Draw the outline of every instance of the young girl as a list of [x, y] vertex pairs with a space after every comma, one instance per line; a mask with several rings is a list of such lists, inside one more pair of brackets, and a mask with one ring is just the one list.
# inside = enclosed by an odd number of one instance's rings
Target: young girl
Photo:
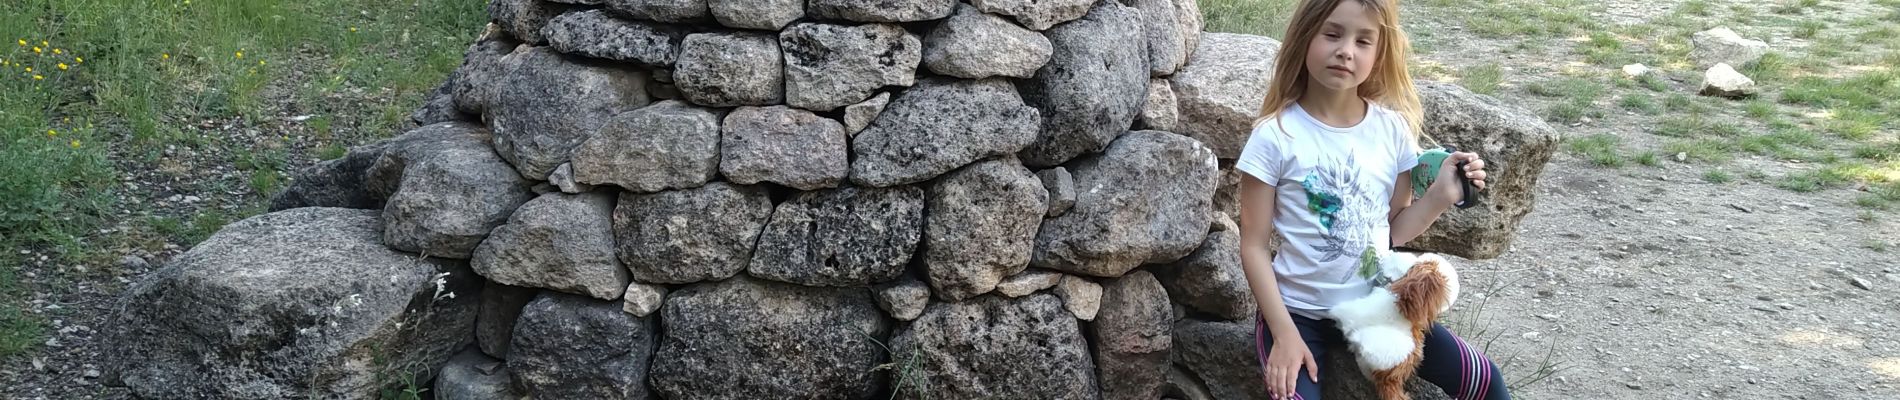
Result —
[[[1302, 0], [1289, 26], [1263, 111], [1236, 166], [1247, 174], [1241, 183], [1241, 257], [1250, 286], [1258, 302], [1257, 345], [1268, 390], [1275, 399], [1319, 400], [1319, 364], [1327, 348], [1345, 340], [1328, 312], [1332, 306], [1369, 294], [1372, 284], [1357, 272], [1363, 258], [1416, 238], [1462, 195], [1454, 173], [1462, 173], [1480, 190], [1485, 184], [1484, 160], [1469, 152], [1448, 156], [1425, 196], [1414, 201], [1409, 170], [1419, 165], [1417, 139], [1422, 128], [1421, 106], [1405, 63], [1409, 45], [1398, 24], [1396, 0]], [[1493, 364], [1440, 325], [1434, 324], [1425, 337], [1419, 375], [1459, 400], [1510, 398]], [[1269, 255], [1269, 244], [1282, 239], [1277, 255]], [[1461, 161], [1470, 162], [1462, 171], [1454, 166]], [[1347, 370], [1328, 373], [1359, 373]]]

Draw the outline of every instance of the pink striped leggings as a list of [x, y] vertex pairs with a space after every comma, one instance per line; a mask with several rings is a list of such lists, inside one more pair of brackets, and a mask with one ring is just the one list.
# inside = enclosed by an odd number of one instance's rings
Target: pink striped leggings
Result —
[[[1420, 377], [1439, 387], [1453, 398], [1459, 400], [1509, 400], [1510, 395], [1499, 371], [1490, 360], [1439, 324], [1434, 323], [1424, 338], [1423, 357], [1417, 373]], [[1326, 364], [1326, 351], [1336, 346], [1343, 346], [1344, 338], [1335, 321], [1313, 319], [1293, 314], [1292, 319], [1314, 358], [1322, 363], [1323, 375], [1341, 373], [1359, 373], [1352, 369], [1339, 369]], [[1264, 376], [1265, 364], [1273, 342], [1263, 319], [1256, 316], [1256, 336], [1257, 354]], [[1303, 374], [1297, 380], [1295, 400], [1320, 400], [1320, 386]]]

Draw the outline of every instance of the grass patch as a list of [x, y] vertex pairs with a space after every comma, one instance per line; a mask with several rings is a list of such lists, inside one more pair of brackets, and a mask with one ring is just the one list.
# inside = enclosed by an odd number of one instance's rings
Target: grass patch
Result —
[[1764, 53], [1761, 58], [1742, 65], [1738, 71], [1759, 83], [1778, 82], [1785, 80], [1793, 65], [1788, 58], [1780, 53], [1774, 52]]
[[1684, 116], [1668, 117], [1662, 120], [1652, 132], [1661, 136], [1685, 138], [1711, 135], [1729, 137], [1739, 136], [1745, 133], [1739, 126], [1725, 122], [1711, 120], [1701, 114], [1694, 113]]
[[1521, 39], [1527, 37], [1558, 38], [1601, 29], [1601, 25], [1589, 15], [1602, 7], [1594, 2], [1575, 0], [1533, 1], [1519, 0], [1506, 0], [1487, 2], [1468, 2], [1465, 7], [1476, 7], [1475, 12], [1464, 13], [1465, 25], [1478, 35], [1491, 38]]
[[1802, 20], [1795, 28], [1792, 35], [1797, 38], [1807, 39], [1811, 39], [1817, 36], [1819, 32], [1827, 28], [1826, 23], [1818, 20]]
[[1665, 110], [1674, 113], [1700, 113], [1699, 106], [1691, 99], [1685, 95], [1678, 93], [1674, 93], [1665, 98], [1663, 103]]
[[1678, 7], [1678, 12], [1685, 13], [1691, 15], [1706, 17], [1712, 15], [1712, 6], [1708, 1], [1702, 0], [1691, 0], [1683, 3]]
[[1748, 102], [1744, 107], [1744, 111], [1746, 115], [1757, 120], [1767, 121], [1773, 118], [1777, 115], [1777, 110], [1775, 104], [1769, 101], [1759, 99]]
[[1664, 151], [1675, 159], [1685, 162], [1712, 163], [1725, 163], [1732, 159], [1732, 153], [1736, 150], [1734, 145], [1728, 141], [1712, 139], [1696, 139], [1675, 141], [1665, 144]]
[[1732, 176], [1726, 172], [1718, 169], [1713, 169], [1705, 172], [1702, 176], [1702, 178], [1705, 182], [1713, 184], [1724, 184], [1732, 182], [1734, 180]]
[[1899, 166], [1892, 165], [1881, 167], [1860, 162], [1834, 162], [1814, 170], [1788, 174], [1776, 186], [1783, 189], [1798, 192], [1811, 192], [1827, 189], [1843, 187], [1851, 183], [1862, 182], [1882, 187], [1886, 191], [1896, 184], [1893, 176], [1900, 173], [1895, 171]]
[[1825, 131], [1846, 139], [1857, 141], [1864, 141], [1874, 136], [1888, 117], [1882, 114], [1854, 109], [1839, 110], [1833, 115], [1819, 122], [1820, 127]]
[[1852, 149], [1851, 153], [1854, 157], [1873, 161], [1900, 162], [1900, 142], [1891, 142], [1883, 144], [1871, 144], [1859, 145]]
[[[268, 129], [280, 108], [325, 115], [328, 108], [343, 114], [322, 126], [323, 145], [340, 145], [388, 135], [460, 61], [463, 52], [488, 18], [482, 2], [450, 0], [373, 1], [347, 0], [269, 0], [174, 2], [131, 0], [15, 0], [0, 2], [0, 26], [8, 37], [0, 49], [0, 141], [0, 248], [8, 249], [0, 258], [0, 359], [16, 355], [43, 341], [38, 317], [22, 312], [19, 249], [56, 256], [55, 263], [84, 265], [126, 246], [98, 232], [117, 223], [137, 232], [161, 232], [152, 217], [119, 218], [123, 193], [119, 168], [152, 169], [168, 148], [216, 157], [247, 153], [242, 175], [185, 182], [179, 189], [207, 193], [240, 192], [247, 186], [258, 195], [239, 195], [235, 203], [262, 203], [266, 194], [280, 187], [289, 155], [285, 150], [259, 151], [198, 126], [208, 121], [241, 129]], [[193, 243], [252, 208], [243, 212], [172, 219], [179, 237]], [[325, 95], [351, 91], [366, 99], [340, 103]], [[29, 288], [56, 292], [67, 288]]]
[[1463, 71], [1463, 75], [1459, 83], [1475, 93], [1495, 95], [1502, 81], [1502, 69], [1494, 62], [1469, 68]]
[[1660, 106], [1647, 95], [1637, 94], [1625, 94], [1619, 99], [1618, 104], [1622, 109], [1645, 115], [1655, 115], [1661, 112]]
[[1634, 157], [1634, 161], [1641, 166], [1653, 167], [1660, 165], [1660, 156], [1654, 151], [1645, 151], [1638, 154]]
[[1630, 58], [1623, 50], [1623, 43], [1610, 32], [1599, 31], [1590, 33], [1589, 38], [1582, 48], [1586, 62], [1599, 65], [1619, 65]]
[[1283, 39], [1288, 21], [1296, 5], [1296, 1], [1288, 0], [1203, 0], [1198, 3], [1204, 19], [1206, 31], [1249, 34]]
[[1608, 167], [1622, 167], [1625, 163], [1621, 154], [1620, 138], [1610, 134], [1596, 134], [1586, 137], [1570, 140], [1567, 144], [1568, 149], [1596, 165]]

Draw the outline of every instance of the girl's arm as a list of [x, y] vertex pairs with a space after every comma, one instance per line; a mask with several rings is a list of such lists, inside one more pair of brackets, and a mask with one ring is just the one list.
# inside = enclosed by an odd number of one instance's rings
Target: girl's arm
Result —
[[1246, 173], [1240, 185], [1240, 252], [1243, 268], [1261, 315], [1273, 339], [1272, 348], [1267, 350], [1265, 378], [1270, 394], [1276, 398], [1292, 398], [1301, 370], [1313, 382], [1318, 383], [1318, 365], [1296, 327], [1280, 293], [1272, 264], [1272, 256], [1268, 249], [1274, 238], [1273, 221], [1277, 213], [1276, 204], [1277, 189]]
[[[1411, 172], [1401, 173], [1396, 180], [1389, 218], [1391, 247], [1399, 247], [1416, 238], [1423, 233], [1448, 209], [1461, 197], [1454, 173], [1464, 173], [1473, 183], [1476, 189], [1481, 190], [1485, 187], [1486, 172], [1482, 170], [1485, 164], [1476, 154], [1461, 152], [1447, 156], [1439, 171], [1439, 176], [1426, 191], [1426, 196], [1413, 202]], [[1457, 171], [1456, 164], [1460, 161], [1470, 161], [1464, 171]]]
[[1243, 174], [1240, 186], [1240, 238], [1239, 249], [1243, 270], [1260, 312], [1274, 337], [1297, 337], [1298, 333], [1285, 306], [1279, 290], [1272, 263], [1272, 255], [1269, 250], [1274, 241], [1273, 222], [1277, 215], [1277, 189], [1248, 174]]

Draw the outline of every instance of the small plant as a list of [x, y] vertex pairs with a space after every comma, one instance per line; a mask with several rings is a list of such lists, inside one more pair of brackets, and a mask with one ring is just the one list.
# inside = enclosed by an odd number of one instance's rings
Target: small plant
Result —
[[[919, 369], [918, 363], [921, 358], [921, 349], [914, 344], [901, 362], [895, 359], [899, 353], [893, 350], [868, 332], [853, 326], [853, 329], [865, 337], [867, 341], [875, 344], [893, 358], [893, 362], [881, 364], [873, 368], [872, 372], [883, 370], [890, 370], [896, 383], [892, 390], [890, 399], [894, 400], [904, 394], [908, 385], [910, 391], [920, 391], [923, 384], [924, 377]], [[916, 398], [928, 400], [928, 393], [915, 393]]]
[[1795, 38], [1811, 39], [1817, 36], [1820, 31], [1826, 28], [1826, 23], [1814, 20], [1804, 20], [1798, 24], [1793, 34]]
[[1768, 120], [1776, 115], [1776, 109], [1773, 103], [1763, 100], [1758, 99], [1749, 102], [1745, 107], [1745, 114], [1752, 118], [1759, 120]]
[[1702, 177], [1705, 182], [1713, 184], [1725, 184], [1733, 181], [1733, 177], [1726, 172], [1718, 169], [1706, 171]]
[[1493, 63], [1478, 66], [1465, 70], [1460, 83], [1473, 92], [1488, 95], [1495, 94], [1502, 81], [1502, 72], [1500, 67]]
[[1660, 113], [1661, 109], [1649, 96], [1637, 94], [1626, 94], [1619, 99], [1618, 103], [1621, 108], [1633, 112], [1645, 115], [1655, 115]]
[[1568, 146], [1571, 151], [1585, 158], [1594, 164], [1607, 167], [1622, 167], [1624, 163], [1619, 148], [1620, 138], [1610, 134], [1598, 134], [1569, 141]]
[[1646, 151], [1638, 154], [1635, 158], [1635, 162], [1641, 165], [1649, 167], [1654, 167], [1660, 165], [1660, 157], [1655, 151]]

